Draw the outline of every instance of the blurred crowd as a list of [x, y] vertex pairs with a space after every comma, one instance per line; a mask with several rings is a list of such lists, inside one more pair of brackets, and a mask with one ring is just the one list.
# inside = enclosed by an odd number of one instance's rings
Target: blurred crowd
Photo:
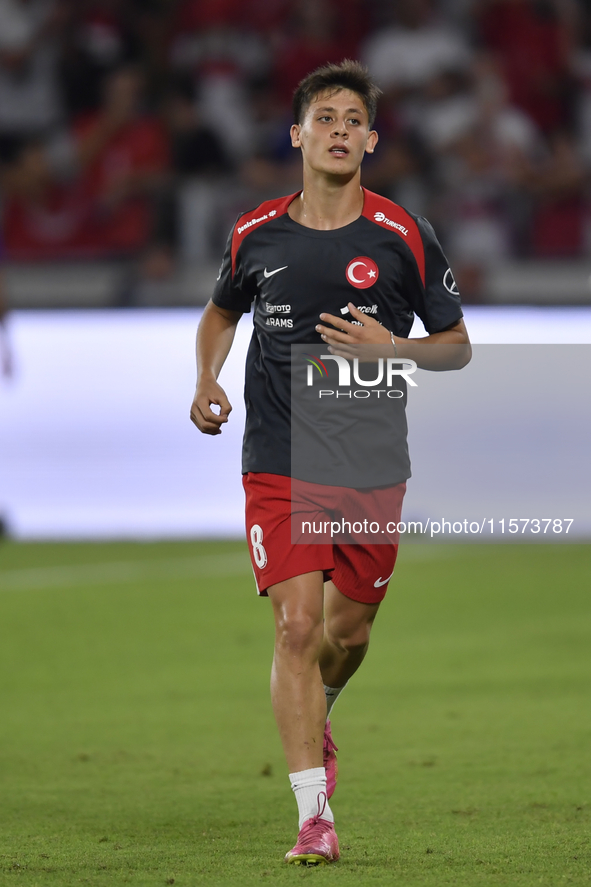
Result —
[[301, 187], [301, 162], [289, 143], [291, 93], [301, 78], [316, 66], [348, 57], [363, 60], [383, 90], [376, 126], [381, 139], [376, 153], [364, 163], [363, 184], [431, 220], [450, 257], [466, 298], [478, 300], [488, 267], [514, 257], [553, 258], [580, 257], [591, 253], [591, 0], [0, 0], [0, 174], [4, 254], [15, 260], [81, 259], [89, 257], [135, 258], [147, 278], [166, 278], [180, 262], [216, 262], [235, 216], [260, 201]]

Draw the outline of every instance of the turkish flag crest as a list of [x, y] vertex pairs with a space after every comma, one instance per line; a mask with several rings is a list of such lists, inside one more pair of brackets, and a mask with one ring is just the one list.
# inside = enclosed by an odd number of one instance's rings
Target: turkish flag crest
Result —
[[357, 288], [364, 289], [373, 285], [377, 280], [379, 276], [379, 270], [377, 265], [374, 260], [365, 256], [360, 256], [353, 259], [348, 265], [346, 269], [346, 276], [349, 283]]

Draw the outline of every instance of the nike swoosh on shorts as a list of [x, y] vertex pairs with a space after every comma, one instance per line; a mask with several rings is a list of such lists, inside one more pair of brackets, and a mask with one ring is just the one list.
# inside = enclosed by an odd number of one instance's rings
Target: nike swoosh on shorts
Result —
[[264, 270], [264, 278], [268, 278], [279, 272], [288, 268], [288, 266], [282, 266], [282, 267], [269, 272], [268, 272], [266, 268]]
[[380, 587], [384, 585], [392, 578], [393, 574], [393, 571], [388, 578], [382, 580], [380, 576], [380, 578], [374, 582], [374, 587], [376, 588]]

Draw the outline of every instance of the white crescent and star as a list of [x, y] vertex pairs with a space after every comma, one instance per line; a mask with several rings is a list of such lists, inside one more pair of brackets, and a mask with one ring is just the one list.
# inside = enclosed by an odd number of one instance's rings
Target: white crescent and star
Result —
[[[378, 267], [373, 259], [364, 256], [360, 256], [351, 260], [346, 269], [346, 276], [349, 283], [358, 288], [366, 288], [374, 284], [378, 277]], [[364, 271], [358, 271], [361, 267]]]
[[[353, 273], [355, 269], [359, 266], [367, 267], [364, 262], [357, 261], [359, 262], [354, 262], [349, 266], [348, 273], [349, 278], [355, 283], [363, 283], [364, 280], [357, 278]], [[372, 275], [375, 276], [375, 271]], [[371, 276], [372, 272], [368, 275]]]

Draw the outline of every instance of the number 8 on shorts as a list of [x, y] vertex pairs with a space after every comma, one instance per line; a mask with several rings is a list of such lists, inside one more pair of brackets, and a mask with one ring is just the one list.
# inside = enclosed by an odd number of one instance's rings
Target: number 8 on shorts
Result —
[[250, 530], [250, 538], [252, 546], [254, 560], [259, 569], [263, 569], [267, 563], [267, 553], [262, 543], [263, 541], [263, 531], [260, 525], [254, 524]]

